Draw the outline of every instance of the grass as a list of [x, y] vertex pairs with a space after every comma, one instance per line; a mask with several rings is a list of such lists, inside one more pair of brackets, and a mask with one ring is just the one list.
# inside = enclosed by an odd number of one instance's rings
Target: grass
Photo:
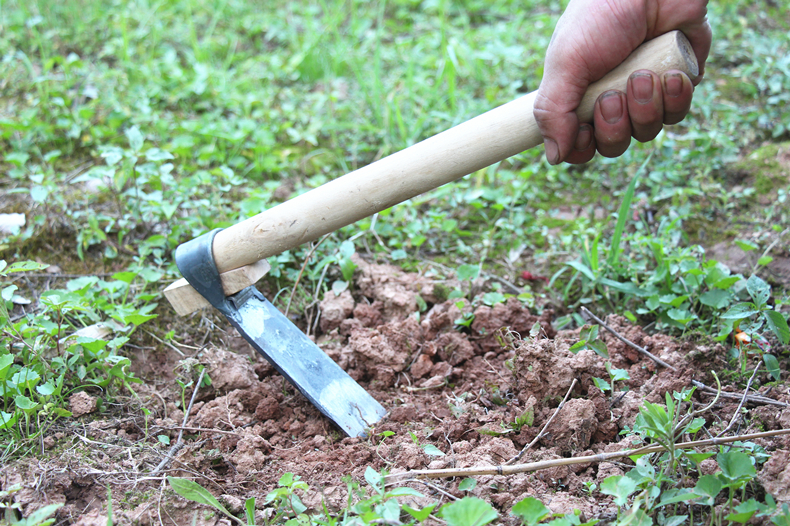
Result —
[[[159, 321], [171, 315], [157, 294], [161, 283], [178, 277], [171, 252], [179, 244], [213, 228], [224, 227], [537, 88], [545, 49], [564, 3], [503, 0], [348, 0], [247, 2], [242, 0], [171, 0], [166, 2], [93, 0], [0, 0], [0, 209], [25, 215], [25, 225], [0, 233], [2, 288], [0, 380], [4, 388], [0, 432], [8, 444], [3, 458], [28, 454], [52, 422], [67, 415], [64, 400], [72, 391], [99, 385], [109, 399], [134, 386], [124, 345], [143, 339], [141, 326], [165, 342], [174, 335]], [[524, 282], [523, 300], [558, 307], [560, 328], [582, 323], [574, 313], [581, 304], [605, 312], [617, 312], [656, 330], [678, 334], [698, 331], [724, 341], [739, 324], [775, 343], [765, 366], [773, 372], [786, 349], [787, 284], [766, 271], [773, 258], [787, 255], [789, 168], [779, 160], [790, 142], [790, 13], [781, 3], [730, 0], [710, 5], [715, 38], [705, 81], [697, 88], [691, 115], [647, 145], [634, 144], [620, 159], [597, 159], [582, 167], [548, 166], [539, 150], [528, 151], [330, 235], [308, 263], [290, 310], [302, 315], [316, 296], [350, 281], [353, 251], [408, 268], [459, 276], [467, 285], [479, 276], [496, 275], [515, 282], [524, 269], [552, 277], [549, 288]], [[307, 245], [272, 258], [266, 288], [290, 292], [312, 247]], [[743, 249], [760, 255], [750, 272], [735, 273], [705, 256], [706, 247], [737, 241]], [[493, 281], [484, 297], [467, 297], [467, 301], [497, 303], [512, 293]], [[113, 337], [65, 336], [99, 323], [112, 327]], [[45, 292], [41, 276], [47, 263], [65, 277]], [[450, 292], [451, 299], [468, 296], [468, 286]], [[278, 294], [276, 304], [284, 309], [289, 294]]]

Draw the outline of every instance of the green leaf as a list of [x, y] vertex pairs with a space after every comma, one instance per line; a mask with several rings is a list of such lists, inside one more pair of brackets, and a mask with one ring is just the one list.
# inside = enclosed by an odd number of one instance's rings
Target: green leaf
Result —
[[671, 309], [667, 311], [668, 317], [673, 320], [679, 323], [685, 325], [697, 317], [685, 309]]
[[750, 480], [756, 476], [756, 471], [749, 456], [745, 453], [738, 451], [731, 451], [724, 453], [719, 453], [716, 458], [721, 470], [721, 474], [727, 479], [732, 482], [746, 480]]
[[61, 502], [57, 504], [52, 504], [44, 506], [32, 513], [21, 523], [14, 523], [17, 524], [21, 524], [33, 526], [47, 526], [54, 523], [55, 519], [46, 520], [64, 505]]
[[544, 505], [540, 500], [532, 497], [527, 497], [514, 505], [511, 511], [512, 514], [518, 517], [528, 526], [533, 526], [540, 522], [552, 514], [551, 510]]
[[692, 451], [684, 452], [685, 456], [689, 458], [696, 464], [698, 464], [704, 460], [711, 457], [715, 455], [713, 452], [699, 453]]
[[112, 277], [115, 280], [120, 281], [124, 283], [129, 284], [136, 278], [138, 272], [118, 272], [112, 275]]
[[613, 496], [616, 504], [621, 507], [625, 505], [629, 496], [637, 489], [637, 484], [633, 479], [623, 476], [609, 476], [601, 484], [600, 489], [601, 493]]
[[420, 498], [424, 498], [424, 495], [418, 491], [412, 488], [404, 487], [400, 487], [387, 492], [384, 494], [384, 498], [386, 498], [412, 496]]
[[498, 514], [491, 505], [478, 498], [472, 497], [465, 497], [454, 502], [447, 504], [441, 508], [441, 515], [445, 520], [449, 526], [482, 526], [489, 523], [498, 518]]
[[36, 391], [43, 396], [50, 396], [55, 392], [56, 388], [55, 385], [51, 381], [47, 381], [47, 382], [36, 387]]
[[686, 523], [689, 515], [675, 515], [666, 518], [661, 526], [679, 526]]
[[605, 343], [601, 340], [596, 340], [588, 343], [588, 346], [597, 354], [605, 358], [609, 357], [608, 351]]
[[750, 241], [744, 240], [735, 240], [735, 244], [744, 251], [747, 252], [758, 249], [760, 247], [754, 243]]
[[125, 134], [129, 142], [130, 148], [135, 152], [139, 152], [143, 145], [144, 139], [138, 127], [134, 126], [125, 130]]
[[776, 336], [779, 341], [784, 345], [790, 344], [790, 329], [786, 320], [782, 314], [774, 310], [763, 310], [763, 315], [766, 320], [768, 326]]
[[587, 344], [587, 340], [581, 340], [569, 347], [569, 351], [573, 353], [574, 354], [578, 353], [582, 349], [586, 348]]
[[721, 315], [721, 318], [726, 319], [744, 319], [757, 314], [759, 311], [757, 307], [754, 303], [744, 302], [733, 305], [727, 312]]
[[618, 526], [653, 526], [653, 520], [643, 509], [637, 508], [636, 510], [632, 510], [618, 521]]
[[230, 512], [221, 505], [213, 495], [200, 485], [191, 480], [168, 476], [167, 478], [168, 482], [174, 491], [179, 495], [188, 500], [198, 503], [212, 506], [227, 516], [237, 520]]
[[245, 516], [247, 520], [248, 525], [255, 525], [255, 504], [256, 500], [254, 496], [250, 498], [246, 499], [245, 504]]
[[593, 377], [593, 381], [596, 387], [600, 389], [602, 392], [606, 392], [610, 390], [611, 390], [611, 385], [604, 379]]
[[608, 255], [607, 262], [610, 267], [616, 267], [619, 262], [619, 258], [621, 250], [620, 246], [627, 219], [628, 218], [631, 204], [639, 177], [645, 171], [646, 167], [652, 158], [652, 151], [640, 167], [627, 188], [618, 211], [618, 219], [612, 236], [611, 247]]
[[746, 283], [747, 290], [753, 300], [758, 307], [764, 306], [769, 301], [771, 288], [767, 283], [756, 275], [751, 275]]
[[755, 499], [750, 499], [734, 507], [734, 512], [726, 516], [724, 519], [742, 524], [744, 524], [749, 521], [754, 514], [760, 510], [760, 505]]
[[611, 288], [630, 295], [638, 297], [643, 297], [646, 292], [633, 283], [625, 283], [616, 281], [606, 278], [601, 278], [599, 282], [603, 285], [607, 286]]
[[146, 151], [145, 156], [148, 161], [154, 162], [174, 159], [174, 156], [168, 152], [157, 148], [151, 148]]
[[661, 499], [658, 506], [662, 506], [682, 502], [686, 502], [698, 497], [691, 489], [686, 488], [674, 489], [666, 489], [661, 495]]
[[153, 314], [145, 314], [133, 313], [135, 314], [121, 315], [116, 315], [112, 317], [125, 324], [131, 323], [135, 326], [138, 326], [145, 322], [155, 318], [159, 315]]
[[727, 290], [742, 279], [740, 276], [732, 276], [723, 278], [715, 282], [714, 286], [718, 289]]
[[18, 416], [17, 412], [11, 413], [7, 413], [1, 410], [0, 411], [0, 429], [9, 429], [16, 423]]
[[579, 261], [570, 261], [565, 264], [575, 269], [581, 273], [591, 281], [595, 281], [596, 277], [592, 270], [581, 262]]
[[460, 481], [458, 489], [461, 491], [470, 491], [474, 489], [477, 485], [477, 480], [471, 477], [470, 477]]
[[445, 453], [438, 449], [435, 445], [431, 444], [427, 444], [422, 446], [422, 448], [427, 455], [432, 456], [445, 456]]
[[493, 306], [497, 304], [502, 303], [506, 300], [506, 296], [499, 292], [493, 291], [483, 294], [482, 299], [485, 306]]
[[409, 506], [405, 504], [402, 507], [403, 511], [405, 511], [410, 514], [413, 518], [419, 522], [423, 522], [431, 513], [438, 503], [434, 503], [427, 506], [419, 510], [414, 509]]
[[343, 292], [348, 289], [349, 283], [347, 281], [335, 280], [332, 285], [332, 290], [335, 296], [339, 296]]
[[627, 370], [623, 369], [609, 369], [609, 373], [613, 382], [627, 380], [631, 378]]
[[731, 294], [728, 291], [720, 289], [712, 289], [702, 294], [699, 299], [702, 304], [717, 309], [725, 308], [729, 302]]
[[4, 380], [9, 372], [10, 368], [14, 361], [14, 356], [10, 354], [6, 354], [1, 356], [0, 357], [0, 380]]
[[383, 492], [382, 485], [383, 479], [382, 475], [375, 471], [372, 467], [368, 466], [365, 471], [364, 476], [369, 485], [374, 488], [377, 493], [382, 494]]
[[723, 488], [721, 481], [714, 475], [705, 475], [700, 477], [697, 483], [693, 489], [693, 491], [700, 499], [701, 497], [700, 503], [704, 505], [710, 506], [714, 505], [715, 499]]
[[456, 272], [458, 279], [462, 281], [473, 280], [477, 278], [479, 274], [479, 266], [475, 265], [470, 265], [467, 264], [459, 266]]
[[780, 367], [778, 361], [774, 355], [770, 354], [763, 354], [763, 360], [765, 364], [768, 371], [776, 382], [780, 380], [781, 372]]

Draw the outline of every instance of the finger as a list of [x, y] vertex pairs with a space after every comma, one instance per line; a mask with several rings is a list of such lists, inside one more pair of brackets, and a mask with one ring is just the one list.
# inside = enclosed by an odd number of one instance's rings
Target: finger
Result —
[[565, 161], [572, 164], [582, 164], [591, 160], [594, 156], [596, 151], [596, 147], [593, 130], [591, 124], [582, 124], [579, 127], [574, 145], [574, 149], [567, 156]]
[[[579, 121], [575, 109], [586, 88], [577, 83], [565, 83], [566, 90], [554, 87], [556, 81], [548, 81], [544, 78], [535, 100], [533, 108], [533, 114], [543, 137], [547, 160], [552, 164], [557, 164], [563, 160], [573, 148], [576, 131], [579, 127]], [[555, 100], [559, 95], [564, 96], [559, 100]]]
[[712, 39], [712, 30], [706, 18], [703, 23], [690, 29], [684, 30], [684, 33], [687, 37], [695, 53], [697, 59], [699, 70], [699, 74], [693, 81], [693, 85], [698, 85], [702, 80], [704, 73], [706, 61], [710, 51]]
[[629, 77], [627, 87], [627, 109], [631, 124], [633, 137], [640, 142], [646, 142], [654, 139], [662, 129], [664, 122], [664, 108], [661, 81], [657, 75], [647, 70], [638, 70]]
[[675, 124], [681, 121], [689, 111], [691, 104], [694, 87], [691, 81], [687, 75], [680, 71], [672, 70], [662, 75], [662, 84], [664, 115], [664, 124]]
[[624, 153], [630, 144], [632, 132], [631, 124], [627, 114], [626, 97], [624, 93], [614, 90], [610, 90], [600, 95], [595, 104], [594, 111], [594, 133], [597, 151], [606, 157], [616, 157]]

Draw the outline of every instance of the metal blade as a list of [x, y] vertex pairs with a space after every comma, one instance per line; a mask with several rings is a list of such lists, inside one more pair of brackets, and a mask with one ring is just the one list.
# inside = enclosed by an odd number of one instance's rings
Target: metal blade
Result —
[[213, 238], [219, 230], [215, 230], [177, 247], [175, 258], [178, 268], [193, 288], [224, 314], [244, 338], [308, 399], [321, 412], [349, 436], [366, 436], [368, 430], [386, 414], [386, 410], [360, 386], [297, 327], [281, 313], [252, 285], [232, 296], [225, 297], [212, 252]]
[[365, 436], [370, 428], [386, 414], [386, 410], [300, 330], [252, 286], [229, 299], [233, 301], [242, 295], [250, 295], [237, 310], [238, 316], [228, 316], [229, 320], [253, 347], [262, 355], [308, 399], [322, 413], [350, 436]]

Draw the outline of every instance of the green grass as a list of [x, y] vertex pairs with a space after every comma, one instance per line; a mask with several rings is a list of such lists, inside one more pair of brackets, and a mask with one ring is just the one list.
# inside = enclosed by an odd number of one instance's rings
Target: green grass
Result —
[[[178, 277], [171, 252], [179, 244], [213, 228], [224, 227], [537, 88], [545, 49], [564, 3], [505, 0], [348, 0], [247, 2], [240, 0], [62, 0], [0, 0], [0, 207], [4, 213], [25, 213], [27, 223], [18, 231], [0, 234], [0, 258], [9, 262], [32, 260], [58, 265], [63, 273], [93, 276], [56, 282], [48, 293], [24, 285], [10, 266], [2, 274], [0, 381], [4, 385], [1, 430], [11, 445], [3, 455], [25, 454], [54, 420], [65, 416], [64, 401], [71, 391], [98, 384], [110, 398], [134, 381], [123, 346], [139, 337], [141, 324], [164, 340], [173, 336], [152, 315], [170, 315], [157, 293], [160, 281]], [[550, 288], [525, 287], [524, 301], [550, 301], [561, 310], [558, 326], [579, 323], [575, 310], [583, 304], [600, 313], [619, 312], [656, 330], [681, 334], [693, 329], [723, 340], [740, 321], [783, 342], [788, 299], [786, 284], [773, 281], [769, 299], [752, 315], [727, 310], [754, 299], [746, 275], [736, 275], [705, 257], [703, 245], [749, 239], [744, 246], [764, 256], [752, 271], [769, 278], [762, 268], [788, 244], [788, 164], [765, 168], [765, 152], [778, 152], [790, 139], [790, 15], [782, 3], [736, 0], [710, 4], [715, 39], [705, 81], [696, 90], [691, 116], [647, 145], [635, 144], [621, 159], [597, 159], [582, 167], [548, 166], [539, 150], [529, 151], [338, 231], [322, 244], [308, 264], [292, 309], [299, 314], [317, 293], [351, 277], [349, 254], [356, 250], [379, 260], [466, 278], [495, 274], [515, 282], [523, 269], [553, 277]], [[311, 248], [307, 245], [272, 258], [267, 288], [290, 291]], [[111, 340], [88, 338], [59, 344], [73, 330], [99, 322], [111, 323], [120, 336]], [[469, 301], [499, 302], [511, 292], [494, 283], [485, 299], [469, 297]], [[15, 299], [35, 301], [23, 316], [13, 309]], [[289, 294], [280, 294], [276, 302], [283, 308]], [[450, 297], [466, 296], [467, 289], [450, 292]]]

